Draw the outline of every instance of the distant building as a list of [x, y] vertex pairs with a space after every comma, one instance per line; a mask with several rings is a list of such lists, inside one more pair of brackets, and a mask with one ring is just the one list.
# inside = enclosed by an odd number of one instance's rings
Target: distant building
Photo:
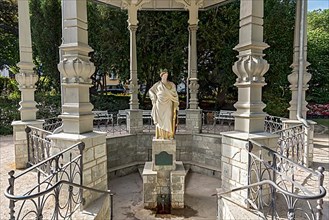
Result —
[[0, 67], [0, 75], [4, 77], [10, 77], [10, 73], [9, 66], [5, 64], [4, 65]]

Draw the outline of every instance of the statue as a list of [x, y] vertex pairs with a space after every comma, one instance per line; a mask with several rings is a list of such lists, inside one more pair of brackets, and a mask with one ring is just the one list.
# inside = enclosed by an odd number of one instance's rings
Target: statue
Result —
[[152, 111], [151, 115], [153, 119], [154, 123], [156, 127], [155, 138], [158, 139], [172, 139], [174, 138], [177, 122], [177, 115], [179, 103], [178, 96], [176, 89], [176, 85], [172, 82], [168, 80], [168, 71], [165, 69], [160, 71], [161, 80], [153, 85], [149, 91], [149, 96], [152, 102], [153, 108], [152, 106]]

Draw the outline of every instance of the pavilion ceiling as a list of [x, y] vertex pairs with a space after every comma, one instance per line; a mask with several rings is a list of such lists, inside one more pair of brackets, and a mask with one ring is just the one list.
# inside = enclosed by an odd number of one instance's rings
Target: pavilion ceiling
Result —
[[[187, 3], [188, 5], [190, 1], [196, 1], [199, 5], [200, 10], [204, 10], [215, 6], [221, 4], [232, 1], [233, 0], [96, 0], [96, 1], [111, 5], [115, 7], [122, 8], [126, 8], [126, 5], [131, 3], [135, 4], [139, 4], [139, 2], [144, 1], [145, 3], [141, 6], [140, 10], [166, 10], [164, 11], [171, 10], [185, 10]], [[183, 3], [181, 2], [185, 2], [185, 6]]]

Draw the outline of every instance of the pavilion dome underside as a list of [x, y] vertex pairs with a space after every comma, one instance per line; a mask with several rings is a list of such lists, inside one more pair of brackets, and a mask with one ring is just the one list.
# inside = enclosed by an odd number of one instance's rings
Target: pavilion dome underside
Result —
[[[126, 8], [127, 2], [131, 2], [134, 4], [138, 4], [143, 1], [146, 2], [141, 4], [140, 10], [161, 10], [165, 11], [182, 10], [186, 10], [186, 6], [182, 3], [180, 2], [186, 2], [187, 5], [191, 0], [96, 0], [96, 1], [111, 5], [115, 7], [122, 8]], [[201, 10], [205, 10], [218, 5], [230, 2], [233, 0], [196, 0], [196, 2], [198, 2], [200, 11]]]

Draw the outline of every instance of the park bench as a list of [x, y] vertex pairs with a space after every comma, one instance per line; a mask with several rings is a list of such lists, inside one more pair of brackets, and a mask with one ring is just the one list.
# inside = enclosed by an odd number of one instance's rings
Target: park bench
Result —
[[225, 122], [229, 124], [230, 127], [233, 122], [234, 124], [234, 116], [232, 114], [235, 112], [233, 111], [225, 110], [221, 110], [218, 112], [219, 111], [214, 112], [214, 120], [213, 125], [216, 125], [217, 121], [221, 124], [223, 125]]
[[106, 124], [107, 125], [111, 121], [112, 124], [113, 122], [113, 114], [110, 114], [106, 111], [92, 111], [92, 112], [94, 115], [94, 123], [98, 125], [98, 126], [102, 123]]
[[128, 112], [125, 110], [119, 110], [117, 114], [117, 125], [119, 125], [124, 121], [126, 123], [128, 115]]

